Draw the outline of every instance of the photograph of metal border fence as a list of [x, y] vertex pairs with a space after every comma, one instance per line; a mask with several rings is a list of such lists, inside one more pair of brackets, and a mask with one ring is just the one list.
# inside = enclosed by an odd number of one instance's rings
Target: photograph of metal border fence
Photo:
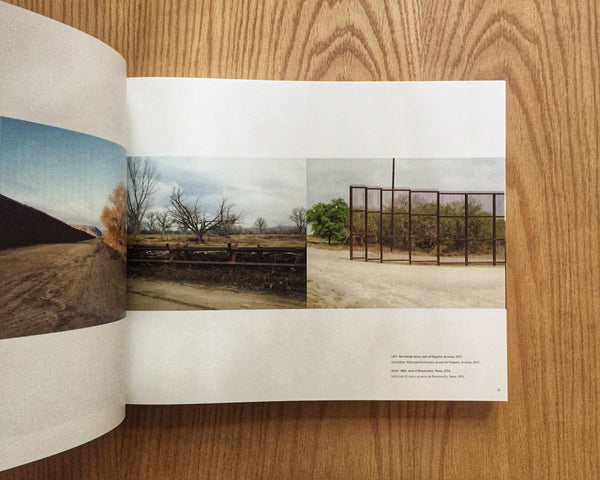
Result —
[[350, 186], [349, 199], [350, 259], [367, 261], [421, 263], [442, 265], [457, 264], [471, 265], [476, 264], [505, 264], [505, 243], [504, 192], [442, 192], [435, 190], [419, 190], [357, 186]]
[[[440, 159], [311, 159], [307, 161], [308, 228], [307, 245], [307, 307], [312, 308], [505, 308], [505, 267], [506, 263], [504, 169], [504, 158]], [[403, 188], [394, 187], [397, 180], [402, 182]]]

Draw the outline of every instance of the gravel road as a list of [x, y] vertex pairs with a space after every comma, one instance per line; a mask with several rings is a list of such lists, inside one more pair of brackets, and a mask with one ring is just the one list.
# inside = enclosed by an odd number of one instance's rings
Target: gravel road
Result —
[[503, 266], [441, 266], [390, 264], [349, 260], [349, 251], [308, 247], [307, 288], [307, 303], [310, 308], [505, 308], [505, 270]]
[[75, 243], [39, 245], [0, 251], [0, 271], [2, 275], [0, 282], [0, 338], [6, 338], [68, 330], [107, 323], [125, 317], [126, 283], [126, 263], [99, 239]]
[[128, 289], [127, 306], [128, 310], [223, 310], [246, 309], [285, 309], [306, 308], [306, 302], [292, 298], [260, 292], [249, 291], [223, 286], [208, 286], [197, 284], [138, 278], [129, 278], [128, 283]]

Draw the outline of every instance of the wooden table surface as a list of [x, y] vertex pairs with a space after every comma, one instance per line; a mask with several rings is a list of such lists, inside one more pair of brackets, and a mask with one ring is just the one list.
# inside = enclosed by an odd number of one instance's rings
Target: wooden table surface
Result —
[[129, 76], [183, 76], [294, 80], [448, 80], [503, 79], [507, 81], [507, 270], [509, 403], [421, 402], [322, 402], [128, 407], [126, 421], [115, 430], [83, 446], [0, 474], [1, 478], [111, 479], [264, 478], [317, 478], [600, 479], [599, 337], [600, 301], [599, 183], [600, 89], [600, 5], [597, 1], [439, 0], [276, 1], [139, 1], [11, 0], [16, 4], [67, 23], [110, 44], [127, 59]]

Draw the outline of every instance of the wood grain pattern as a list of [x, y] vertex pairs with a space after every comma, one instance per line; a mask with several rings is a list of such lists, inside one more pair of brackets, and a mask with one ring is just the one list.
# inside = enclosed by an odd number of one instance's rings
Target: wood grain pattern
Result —
[[509, 404], [442, 402], [320, 402], [130, 407], [125, 422], [113, 432], [76, 449], [0, 474], [0, 478], [121, 478], [125, 479], [200, 478], [511, 478], [585, 479], [600, 478], [599, 342], [600, 296], [599, 186], [600, 78], [600, 12], [596, 0], [558, 1], [481, 0], [448, 2], [410, 0], [400, 1], [219, 1], [13, 0], [17, 4], [79, 28], [115, 47], [127, 59], [129, 76], [191, 76], [302, 80], [438, 80], [505, 79], [507, 83], [507, 267]]

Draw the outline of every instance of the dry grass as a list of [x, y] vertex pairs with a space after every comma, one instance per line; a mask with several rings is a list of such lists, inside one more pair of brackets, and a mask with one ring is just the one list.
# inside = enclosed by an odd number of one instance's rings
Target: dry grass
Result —
[[[307, 240], [306, 236], [302, 235], [279, 235], [275, 234], [271, 235], [261, 234], [241, 234], [239, 235], [227, 235], [223, 236], [211, 235], [205, 236], [203, 245], [219, 247], [220, 246], [226, 247], [228, 243], [237, 244], [241, 247], [255, 247], [259, 245], [262, 247], [304, 247]], [[185, 234], [177, 234], [171, 233], [166, 235], [158, 234], [139, 234], [135, 242], [130, 235], [127, 242], [131, 245], [163, 245], [167, 243], [187, 245], [193, 246], [198, 244], [193, 235]]]
[[318, 237], [314, 235], [307, 235], [306, 239], [308, 246], [313, 247], [330, 250], [344, 250], [349, 251], [349, 245], [334, 241], [330, 245], [327, 239], [325, 238]]
[[[349, 253], [349, 245], [338, 242], [333, 242], [328, 245], [327, 239], [314, 236], [309, 234], [306, 239], [308, 246], [325, 250], [340, 251], [345, 251]], [[421, 260], [430, 260], [432, 261], [437, 259], [437, 250], [433, 249], [429, 251], [426, 251], [413, 247], [412, 253], [413, 258], [420, 257]], [[491, 251], [469, 251], [469, 257], [473, 262], [482, 261], [492, 261], [492, 252]], [[453, 259], [459, 260], [464, 258], [464, 251], [442, 252], [441, 256], [445, 258], [447, 262]], [[408, 258], [408, 251], [404, 250], [396, 249], [395, 254], [390, 253], [389, 247], [385, 247], [384, 257], [388, 259], [397, 256]], [[369, 245], [369, 257], [376, 258], [379, 256], [379, 245]], [[505, 247], [499, 244], [496, 252], [498, 261], [504, 261], [505, 257]], [[355, 246], [354, 250], [358, 256], [364, 255], [364, 246]]]

